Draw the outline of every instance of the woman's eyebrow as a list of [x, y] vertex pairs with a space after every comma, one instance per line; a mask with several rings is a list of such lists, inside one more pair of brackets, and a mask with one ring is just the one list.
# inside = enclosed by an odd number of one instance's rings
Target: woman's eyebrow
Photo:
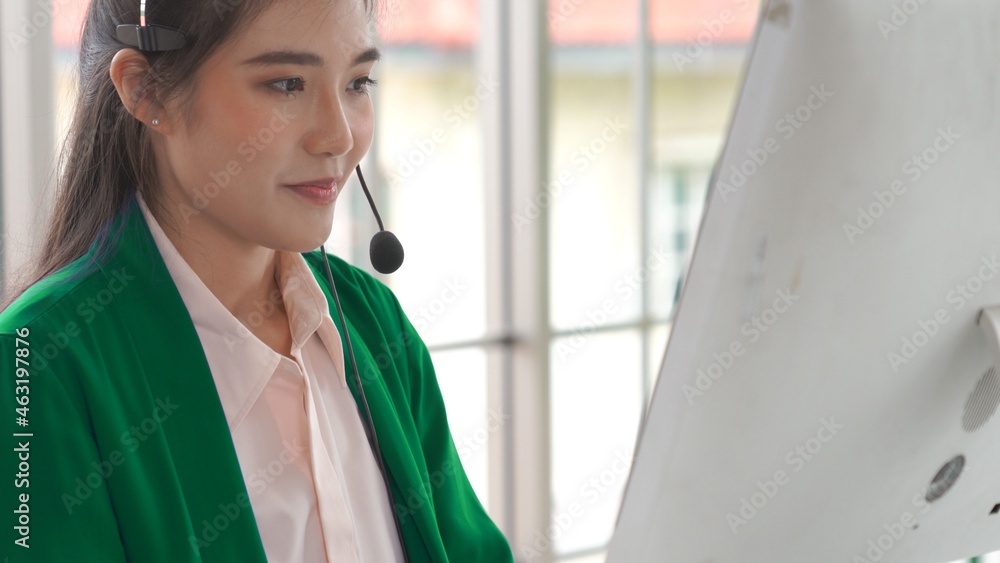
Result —
[[[321, 56], [315, 53], [302, 51], [280, 50], [263, 53], [244, 61], [240, 65], [261, 66], [284, 64], [293, 64], [309, 66], [324, 66], [324, 60]], [[382, 55], [377, 48], [372, 47], [359, 54], [354, 58], [352, 66], [380, 60]]]
[[381, 53], [376, 47], [371, 47], [355, 57], [353, 64], [357, 65], [369, 62], [378, 62], [381, 58]]

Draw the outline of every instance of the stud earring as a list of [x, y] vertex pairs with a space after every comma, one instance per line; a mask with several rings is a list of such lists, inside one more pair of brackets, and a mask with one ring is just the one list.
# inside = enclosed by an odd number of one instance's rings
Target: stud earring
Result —
[[159, 124], [159, 120], [158, 118], [154, 118], [152, 121], [152, 125], [154, 126], [158, 126]]

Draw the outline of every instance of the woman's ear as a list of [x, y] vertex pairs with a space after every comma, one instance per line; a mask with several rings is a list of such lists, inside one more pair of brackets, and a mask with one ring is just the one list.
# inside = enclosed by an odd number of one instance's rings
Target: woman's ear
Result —
[[122, 49], [117, 52], [110, 65], [110, 77], [126, 110], [137, 119], [161, 133], [169, 133], [171, 124], [164, 108], [159, 101], [154, 80], [150, 73], [151, 68], [145, 56], [135, 49]]

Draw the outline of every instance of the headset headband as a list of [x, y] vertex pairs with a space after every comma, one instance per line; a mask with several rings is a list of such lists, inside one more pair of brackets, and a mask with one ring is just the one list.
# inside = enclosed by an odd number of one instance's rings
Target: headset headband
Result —
[[140, 25], [122, 24], [117, 26], [116, 34], [119, 41], [144, 51], [165, 51], [179, 49], [185, 46], [186, 42], [185, 34], [179, 30], [165, 26], [153, 24], [146, 25], [146, 0], [141, 0], [140, 7]]

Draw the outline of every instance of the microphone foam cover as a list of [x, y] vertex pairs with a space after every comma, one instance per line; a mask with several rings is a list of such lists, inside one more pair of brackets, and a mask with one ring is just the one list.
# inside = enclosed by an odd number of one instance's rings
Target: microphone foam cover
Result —
[[391, 231], [380, 231], [373, 236], [370, 245], [370, 259], [373, 266], [379, 273], [388, 274], [395, 272], [401, 266], [404, 256], [403, 248], [397, 237]]

